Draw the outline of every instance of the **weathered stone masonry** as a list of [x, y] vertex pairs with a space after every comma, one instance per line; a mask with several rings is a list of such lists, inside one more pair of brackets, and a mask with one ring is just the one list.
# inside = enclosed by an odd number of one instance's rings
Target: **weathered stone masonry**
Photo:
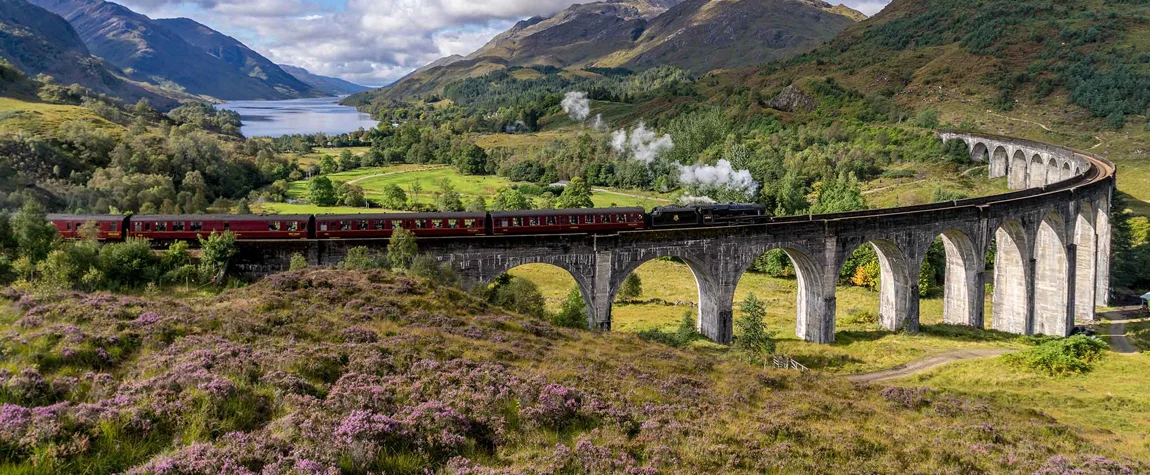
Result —
[[[840, 270], [856, 247], [870, 245], [877, 251], [881, 269], [879, 321], [884, 328], [917, 331], [919, 324], [918, 275], [929, 246], [940, 237], [946, 250], [944, 320], [953, 324], [984, 326], [985, 283], [994, 284], [992, 327], [1012, 333], [1067, 335], [1077, 320], [1092, 320], [1095, 306], [1108, 302], [1110, 246], [1109, 203], [1115, 184], [1113, 165], [1097, 157], [1057, 146], [1010, 138], [957, 132], [941, 132], [943, 140], [963, 140], [976, 160], [987, 161], [990, 177], [1008, 176], [1011, 188], [1021, 190], [1004, 195], [928, 205], [827, 215], [780, 218], [769, 224], [733, 227], [626, 232], [615, 235], [542, 235], [420, 239], [420, 251], [449, 264], [469, 283], [485, 283], [516, 267], [539, 262], [557, 266], [572, 274], [587, 304], [590, 327], [604, 331], [611, 330], [611, 305], [625, 277], [645, 262], [664, 256], [678, 257], [688, 265], [698, 284], [699, 330], [716, 341], [727, 342], [732, 339], [734, 291], [742, 275], [763, 252], [780, 248], [793, 260], [798, 282], [796, 335], [805, 340], [827, 344], [835, 339], [836, 284]], [[387, 240], [245, 242], [231, 268], [240, 274], [260, 275], [287, 269], [291, 254], [300, 252], [315, 266], [339, 263], [351, 247], [365, 246], [385, 253]], [[998, 243], [993, 275], [986, 275], [984, 261], [992, 241]]]

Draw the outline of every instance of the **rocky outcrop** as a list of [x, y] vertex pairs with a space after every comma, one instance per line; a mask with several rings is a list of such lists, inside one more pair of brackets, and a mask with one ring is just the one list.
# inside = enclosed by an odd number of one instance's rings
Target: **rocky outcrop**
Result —
[[818, 100], [814, 97], [806, 93], [794, 85], [790, 85], [785, 88], [774, 98], [770, 101], [769, 106], [774, 109], [786, 112], [794, 112], [798, 111], [810, 113], [814, 111], [818, 104]]

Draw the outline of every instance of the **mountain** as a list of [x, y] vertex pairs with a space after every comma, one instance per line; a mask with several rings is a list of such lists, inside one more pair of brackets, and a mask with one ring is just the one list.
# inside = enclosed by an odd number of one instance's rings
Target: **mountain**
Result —
[[289, 65], [279, 65], [280, 68], [300, 81], [328, 95], [344, 95], [357, 93], [371, 89], [371, 88], [352, 83], [341, 79], [313, 74], [303, 68]]
[[258, 78], [284, 94], [295, 97], [314, 97], [328, 95], [324, 92], [289, 73], [277, 65], [232, 37], [223, 34], [193, 20], [187, 18], [156, 19], [153, 21], [168, 28], [190, 44], [223, 61], [241, 71], [250, 77]]
[[[1150, 3], [1143, 1], [1106, 2], [1105, 9], [1088, 0], [1070, 0], [1053, 3], [1041, 0], [955, 2], [947, 0], [894, 0], [876, 16], [851, 26], [827, 44], [783, 63], [728, 72], [716, 77], [716, 82], [775, 91], [802, 78], [831, 78], [839, 85], [920, 109], [936, 108], [944, 120], [982, 122], [993, 114], [1026, 117], [1026, 121], [1011, 121], [1041, 129], [1078, 128], [1090, 142], [1097, 129], [1120, 131], [1130, 123], [1142, 129], [1150, 103], [1150, 54], [1138, 46], [1150, 35]], [[1126, 130], [1127, 134], [1143, 130]]]
[[79, 84], [95, 91], [132, 102], [145, 97], [156, 107], [164, 108], [176, 105], [174, 100], [126, 79], [121, 71], [92, 55], [78, 34], [66, 20], [57, 15], [22, 0], [0, 0], [0, 55], [25, 74], [31, 76], [42, 74], [50, 76], [58, 83], [66, 85]]
[[432, 68], [443, 66], [447, 66], [466, 59], [464, 56], [456, 54], [441, 58], [428, 64], [414, 70], [411, 74], [417, 74]]
[[117, 4], [98, 0], [31, 0], [35, 4], [66, 18], [92, 53], [122, 69], [133, 79], [184, 92], [227, 100], [262, 99], [284, 99], [316, 94], [310, 87], [306, 91], [282, 90], [258, 76], [254, 76], [188, 42], [176, 32], [160, 23]]
[[402, 79], [385, 91], [387, 99], [398, 100], [436, 92], [451, 81], [481, 75], [511, 66], [548, 66], [572, 70], [594, 67], [620, 67], [639, 70], [669, 64], [699, 75], [715, 69], [735, 68], [787, 57], [807, 51], [832, 38], [864, 15], [843, 6], [834, 6], [818, 0], [613, 0], [572, 6], [548, 18], [537, 17], [519, 22], [465, 58], [426, 66]]

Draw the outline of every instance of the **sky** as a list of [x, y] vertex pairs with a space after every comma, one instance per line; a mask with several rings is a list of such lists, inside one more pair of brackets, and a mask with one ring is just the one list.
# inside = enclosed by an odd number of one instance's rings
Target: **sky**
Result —
[[[275, 62], [303, 67], [313, 73], [336, 77], [367, 86], [384, 86], [434, 60], [454, 54], [467, 55], [516, 22], [530, 17], [551, 15], [575, 3], [586, 3], [595, 0], [111, 0], [154, 18], [187, 17], [234, 37]], [[830, 0], [830, 3], [843, 3], [870, 15], [877, 14], [890, 0]]]

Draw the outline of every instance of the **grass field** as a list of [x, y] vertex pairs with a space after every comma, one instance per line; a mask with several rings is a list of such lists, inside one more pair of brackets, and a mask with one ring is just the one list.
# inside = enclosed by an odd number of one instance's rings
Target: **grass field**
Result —
[[863, 194], [871, 208], [886, 208], [930, 203], [936, 190], [941, 188], [946, 191], [962, 193], [970, 197], [985, 196], [1010, 192], [1005, 178], [991, 180], [987, 178], [987, 171], [985, 167], [974, 164], [959, 174], [946, 164], [903, 163], [892, 166], [888, 170], [908, 170], [914, 172], [916, 176], [904, 178], [880, 178], [863, 183]]
[[370, 147], [362, 147], [328, 148], [318, 147], [314, 148], [311, 153], [301, 154], [295, 153], [291, 154], [287, 154], [288, 158], [296, 158], [302, 166], [307, 166], [319, 163], [324, 155], [328, 155], [337, 160], [342, 151], [346, 150], [350, 151], [353, 155], [358, 156], [363, 154], [370, 150]]
[[72, 121], [81, 121], [102, 128], [113, 130], [123, 130], [120, 126], [100, 117], [90, 110], [79, 106], [60, 105], [37, 102], [30, 102], [8, 97], [0, 97], [0, 133], [24, 133], [39, 136], [54, 136], [60, 125]]
[[[867, 313], [878, 315], [878, 293], [855, 287], [840, 287], [837, 292], [836, 343], [832, 345], [811, 344], [795, 337], [797, 285], [796, 280], [775, 278], [762, 274], [749, 273], [744, 275], [735, 293], [736, 319], [740, 312], [737, 305], [752, 292], [767, 305], [767, 327], [777, 335], [779, 352], [788, 354], [811, 367], [837, 373], [861, 373], [888, 368], [927, 356], [955, 349], [1001, 347], [1022, 348], [1026, 345], [1019, 337], [998, 332], [942, 325], [942, 299], [938, 297], [923, 299], [920, 306], [922, 331], [916, 335], [881, 330], [875, 322], [858, 316]], [[697, 312], [697, 287], [690, 270], [686, 265], [665, 261], [651, 261], [636, 270], [643, 283], [643, 292], [638, 301], [659, 303], [615, 304], [612, 313], [613, 331], [632, 332], [648, 329], [671, 330], [677, 325], [685, 312]], [[517, 267], [511, 274], [528, 279], [538, 284], [551, 311], [557, 310], [566, 294], [575, 284], [574, 279], [557, 267], [537, 264]]]
[[977, 396], [1012, 406], [1032, 408], [1073, 427], [1083, 436], [1093, 441], [1121, 447], [1123, 452], [1136, 459], [1150, 459], [1150, 378], [1143, 377], [1150, 360], [1149, 354], [1121, 355], [1110, 353], [1093, 371], [1082, 376], [1052, 377], [1015, 367], [1001, 358], [974, 360], [952, 364], [905, 380], [899, 384], [919, 385], [963, 395]]
[[[408, 192], [408, 199], [422, 203], [432, 203], [442, 180], [447, 180], [465, 199], [481, 195], [490, 202], [499, 189], [515, 184], [503, 177], [489, 176], [462, 175], [452, 168], [441, 165], [405, 165], [365, 168], [326, 175], [334, 181], [351, 182], [364, 188], [366, 199], [376, 203], [380, 202], [381, 190], [388, 185], [396, 185]], [[668, 198], [645, 192], [635, 192], [615, 190], [598, 189], [593, 193], [592, 200], [596, 207], [635, 206], [649, 209], [669, 202]], [[312, 212], [330, 213], [332, 208], [271, 203], [264, 206], [266, 209], [283, 213], [290, 209]], [[288, 192], [289, 197], [299, 200], [306, 199], [308, 182], [303, 180], [291, 183]], [[411, 187], [417, 181], [423, 189], [418, 197], [411, 194]]]

